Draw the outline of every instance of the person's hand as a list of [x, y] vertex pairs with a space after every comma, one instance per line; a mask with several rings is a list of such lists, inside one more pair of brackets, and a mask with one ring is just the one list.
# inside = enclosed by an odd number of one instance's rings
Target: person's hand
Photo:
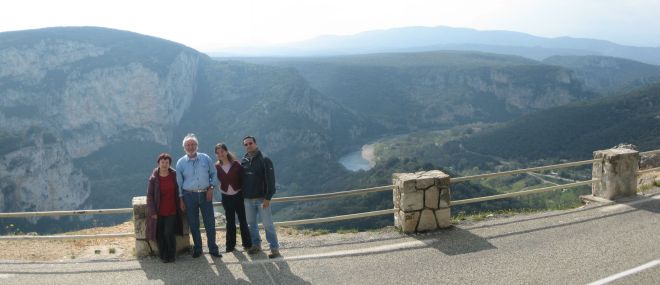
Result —
[[263, 208], [265, 209], [269, 207], [270, 203], [270, 200], [264, 200], [263, 204]]
[[155, 214], [151, 216], [153, 220], [154, 219], [157, 219], [157, 214]]
[[206, 194], [206, 198], [208, 202], [212, 202], [213, 200], [213, 187], [211, 186], [207, 189]]
[[180, 200], [180, 207], [183, 212], [187, 211], [186, 210], [185, 204], [183, 200]]

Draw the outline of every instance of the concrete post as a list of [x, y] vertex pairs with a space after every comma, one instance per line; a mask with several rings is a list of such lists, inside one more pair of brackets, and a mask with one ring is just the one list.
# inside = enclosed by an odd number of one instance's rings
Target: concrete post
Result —
[[[133, 213], [135, 237], [135, 256], [139, 258], [153, 255], [158, 256], [158, 250], [157, 243], [154, 241], [147, 240], [146, 235], [146, 221], [148, 212], [146, 202], [146, 196], [133, 197], [132, 203], [133, 207]], [[187, 221], [184, 217], [183, 234], [185, 235], [176, 235], [176, 245], [178, 253], [189, 251], [190, 246], [189, 231]]]
[[615, 148], [611, 149], [594, 151], [594, 158], [603, 160], [593, 163], [592, 174], [593, 179], [600, 179], [602, 181], [592, 184], [592, 194], [593, 196], [611, 200], [623, 197], [636, 195], [637, 186], [636, 173], [638, 171], [640, 158], [639, 152], [631, 149], [623, 148]]
[[412, 233], [430, 231], [451, 226], [450, 217], [450, 199], [449, 176], [440, 171], [435, 170], [433, 171], [411, 173], [393, 173], [393, 183], [396, 187], [393, 193], [393, 199], [394, 205], [397, 210], [394, 215], [395, 221], [395, 227], [399, 228], [405, 233]]

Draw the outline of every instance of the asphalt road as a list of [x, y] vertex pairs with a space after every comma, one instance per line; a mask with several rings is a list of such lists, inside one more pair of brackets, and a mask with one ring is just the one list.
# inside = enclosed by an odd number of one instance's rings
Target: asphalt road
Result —
[[26, 262], [0, 261], [0, 284], [590, 284], [660, 284], [660, 194], [611, 205], [592, 205], [577, 210], [549, 212], [488, 220], [468, 225], [462, 225], [430, 234], [406, 235], [372, 241], [282, 249], [285, 258], [272, 262], [263, 254], [252, 257], [242, 252], [227, 254], [221, 259], [213, 259], [207, 254], [202, 258], [180, 257], [175, 264], [162, 264], [156, 259], [121, 261], [53, 262]]

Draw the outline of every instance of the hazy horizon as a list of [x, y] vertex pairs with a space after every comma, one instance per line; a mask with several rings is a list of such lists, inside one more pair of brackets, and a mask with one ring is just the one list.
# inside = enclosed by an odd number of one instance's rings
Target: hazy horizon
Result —
[[578, 2], [563, 0], [544, 0], [531, 2], [520, 0], [489, 1], [477, 0], [460, 2], [415, 0], [382, 2], [372, 0], [353, 2], [342, 0], [303, 1], [285, 0], [275, 2], [258, 0], [246, 2], [193, 0], [185, 4], [150, 1], [131, 2], [124, 0], [110, 2], [73, 0], [51, 1], [27, 0], [4, 5], [4, 9], [0, 10], [0, 32], [63, 26], [96, 26], [130, 31], [174, 41], [191, 47], [203, 52], [207, 52], [236, 47], [260, 47], [293, 43], [328, 35], [352, 35], [368, 31], [417, 26], [430, 27], [443, 26], [481, 30], [502, 30], [520, 32], [542, 37], [566, 37], [600, 39], [624, 45], [660, 47], [660, 32], [651, 28], [660, 26], [660, 2], [647, 0], [605, 1], [589, 0]]

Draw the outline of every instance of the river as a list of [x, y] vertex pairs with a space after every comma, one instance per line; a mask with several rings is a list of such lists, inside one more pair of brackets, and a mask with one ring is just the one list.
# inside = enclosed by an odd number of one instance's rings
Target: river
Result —
[[368, 144], [362, 146], [360, 150], [350, 153], [341, 157], [339, 161], [347, 170], [355, 172], [362, 170], [366, 171], [374, 167], [375, 165], [374, 147], [372, 144]]

